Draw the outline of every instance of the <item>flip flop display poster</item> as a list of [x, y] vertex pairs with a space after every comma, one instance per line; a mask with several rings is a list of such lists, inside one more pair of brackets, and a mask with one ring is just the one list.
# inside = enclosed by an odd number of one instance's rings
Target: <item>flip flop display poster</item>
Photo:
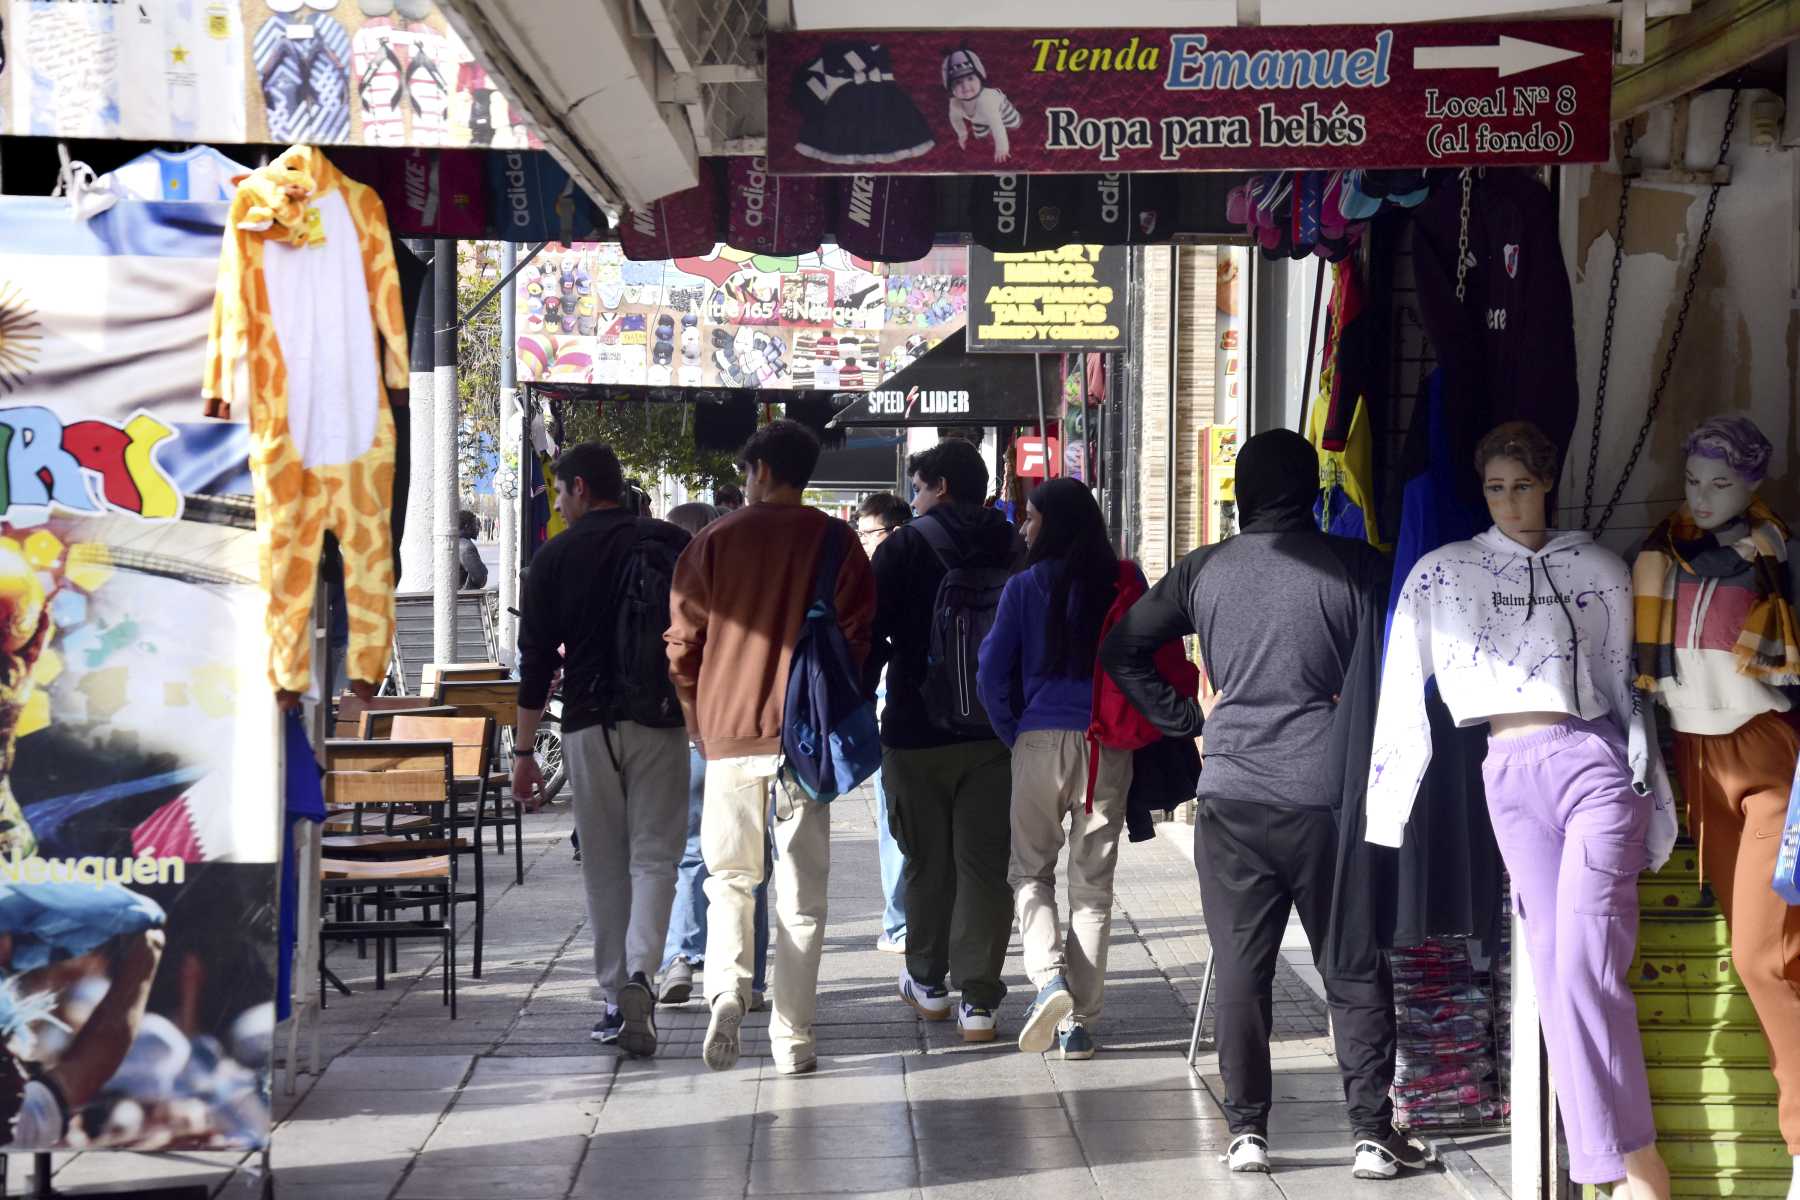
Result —
[[0, 132], [32, 136], [158, 141], [531, 149], [542, 145], [431, 0], [163, 0], [159, 3], [122, 5], [109, 0], [0, 0]]

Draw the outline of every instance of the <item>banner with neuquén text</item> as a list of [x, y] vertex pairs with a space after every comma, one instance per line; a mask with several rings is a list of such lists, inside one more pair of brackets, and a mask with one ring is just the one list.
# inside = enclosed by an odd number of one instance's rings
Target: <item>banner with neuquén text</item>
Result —
[[215, 262], [223, 205], [122, 203], [88, 223], [38, 212], [28, 200], [0, 239], [0, 1150], [239, 1150], [263, 1145], [271, 1126], [268, 1083], [275, 1015], [276, 896], [282, 799], [275, 705], [265, 682], [265, 607], [249, 501], [226, 498], [243, 469], [244, 443], [226, 421], [204, 427], [200, 399], [211, 276], [190, 246], [209, 232]]
[[1606, 20], [1258, 27], [1169, 30], [960, 30], [940, 32], [817, 32], [770, 34], [768, 57], [768, 159], [775, 172], [796, 174], [1164, 171], [1432, 167], [1602, 161], [1608, 156], [1613, 29]]

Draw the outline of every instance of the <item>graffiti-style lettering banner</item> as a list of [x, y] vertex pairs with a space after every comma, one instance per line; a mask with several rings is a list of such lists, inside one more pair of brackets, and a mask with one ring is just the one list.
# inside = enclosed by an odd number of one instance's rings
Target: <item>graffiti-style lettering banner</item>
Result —
[[1266, 27], [1170, 30], [1030, 30], [771, 34], [769, 53], [769, 160], [777, 172], [812, 174], [1153, 171], [1266, 168], [1413, 167], [1601, 161], [1608, 153], [1612, 26], [1597, 21]]

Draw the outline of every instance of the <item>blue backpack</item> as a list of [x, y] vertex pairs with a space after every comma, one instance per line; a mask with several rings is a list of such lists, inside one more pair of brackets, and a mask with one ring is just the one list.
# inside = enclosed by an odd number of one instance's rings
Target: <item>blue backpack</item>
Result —
[[881, 748], [874, 704], [864, 696], [857, 669], [839, 625], [835, 604], [836, 581], [848, 546], [849, 530], [842, 522], [831, 521], [820, 557], [815, 591], [792, 656], [782, 724], [782, 745], [787, 771], [812, 800], [825, 803], [853, 790], [881, 767]]

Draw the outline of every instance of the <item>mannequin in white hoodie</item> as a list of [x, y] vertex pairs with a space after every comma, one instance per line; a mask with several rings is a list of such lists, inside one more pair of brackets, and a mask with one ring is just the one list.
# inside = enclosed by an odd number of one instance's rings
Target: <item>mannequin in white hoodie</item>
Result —
[[1535, 426], [1515, 421], [1484, 437], [1475, 456], [1494, 527], [1472, 540], [1440, 548], [1417, 563], [1403, 589], [1391, 628], [1371, 761], [1366, 837], [1372, 842], [1398, 847], [1431, 751], [1424, 687], [1431, 677], [1458, 726], [1490, 725], [1489, 753], [1483, 769], [1489, 812], [1513, 885], [1539, 989], [1543, 1029], [1569, 1144], [1571, 1177], [1580, 1184], [1628, 1183], [1630, 1200], [1667, 1200], [1670, 1179], [1658, 1152], [1635, 1004], [1625, 979], [1637, 937], [1637, 875], [1666, 861], [1677, 833], [1669, 789], [1645, 709], [1632, 685], [1632, 591], [1625, 563], [1580, 531], [1552, 535], [1546, 513], [1558, 466], [1556, 448]]

